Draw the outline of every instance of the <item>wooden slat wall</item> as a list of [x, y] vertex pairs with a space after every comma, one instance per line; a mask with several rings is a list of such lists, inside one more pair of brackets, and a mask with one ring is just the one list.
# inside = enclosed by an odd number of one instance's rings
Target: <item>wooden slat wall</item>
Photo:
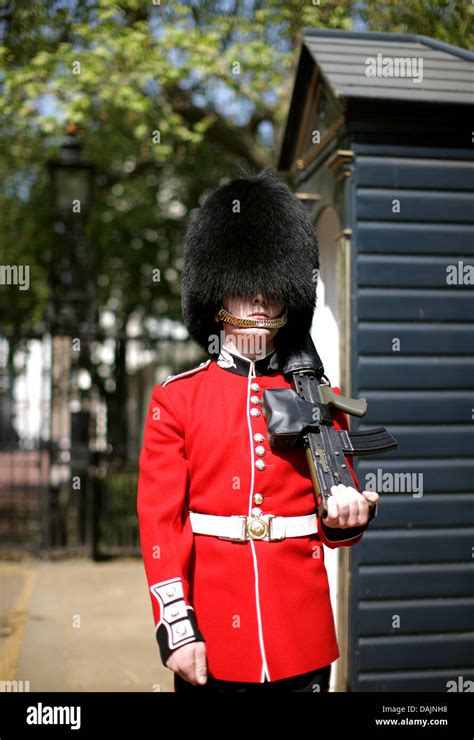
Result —
[[[377, 516], [361, 543], [351, 551], [351, 567], [349, 689], [355, 691], [446, 691], [448, 680], [474, 680], [474, 286], [446, 284], [446, 267], [459, 262], [474, 265], [474, 162], [447, 155], [446, 150], [421, 155], [416, 149], [400, 148], [397, 154], [353, 142], [355, 171], [350, 179], [352, 224], [352, 330], [351, 363], [352, 393], [368, 399], [368, 413], [363, 424], [351, 423], [353, 430], [383, 423], [396, 437], [400, 445], [396, 453], [356, 460], [356, 471], [362, 486], [368, 473], [423, 474], [423, 496], [411, 492], [384, 492]], [[400, 213], [392, 213], [392, 200], [400, 199]], [[393, 338], [400, 339], [400, 352], [392, 351]]]

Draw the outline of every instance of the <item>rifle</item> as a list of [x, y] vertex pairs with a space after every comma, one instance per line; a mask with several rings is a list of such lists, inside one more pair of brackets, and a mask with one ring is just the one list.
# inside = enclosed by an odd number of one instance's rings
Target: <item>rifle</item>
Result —
[[[282, 364], [282, 373], [292, 379], [294, 388], [265, 390], [263, 394], [263, 412], [267, 421], [267, 429], [270, 446], [275, 450], [292, 448], [303, 443], [317, 500], [321, 496], [318, 512], [321, 519], [325, 519], [328, 513], [327, 502], [331, 492], [331, 487], [339, 484], [354, 487], [354, 483], [344, 455], [372, 455], [396, 449], [398, 445], [393, 436], [383, 427], [375, 427], [364, 431], [354, 432], [335, 430], [331, 407], [360, 418], [368, 411], [366, 398], [355, 399], [336, 394], [331, 387], [320, 382], [324, 376], [324, 369], [309, 332], [303, 346], [299, 351], [291, 353]], [[369, 502], [369, 510], [375, 506], [374, 502]]]

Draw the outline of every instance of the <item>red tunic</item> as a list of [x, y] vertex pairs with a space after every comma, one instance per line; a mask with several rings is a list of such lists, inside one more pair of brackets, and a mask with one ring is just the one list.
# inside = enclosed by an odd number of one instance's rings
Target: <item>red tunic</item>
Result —
[[[318, 517], [318, 533], [272, 541], [252, 539], [241, 543], [193, 532], [188, 511], [219, 515], [251, 515], [256, 496], [263, 514], [294, 516], [310, 514], [316, 510], [315, 498], [304, 449], [272, 451], [269, 445], [261, 403], [264, 389], [291, 387], [279, 369], [274, 352], [254, 362], [223, 350], [219, 357], [169, 379], [153, 388], [139, 464], [140, 468], [137, 503], [141, 545], [161, 657], [164, 665], [172, 649], [196, 640], [205, 640], [209, 675], [219, 679], [251, 682], [274, 681], [315, 670], [337, 660], [339, 653], [322, 544], [332, 547], [355, 545], [361, 538], [365, 527], [352, 530], [323, 528]], [[348, 428], [347, 416], [338, 410], [334, 415], [336, 429]], [[255, 453], [257, 445], [266, 449], [262, 458]], [[348, 457], [356, 489], [361, 491]], [[333, 542], [329, 537], [351, 537]]]

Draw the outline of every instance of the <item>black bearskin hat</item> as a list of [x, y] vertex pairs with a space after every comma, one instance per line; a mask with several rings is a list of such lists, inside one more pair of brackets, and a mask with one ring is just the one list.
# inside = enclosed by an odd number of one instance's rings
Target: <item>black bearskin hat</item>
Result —
[[284, 352], [299, 348], [310, 328], [316, 301], [317, 272], [319, 268], [318, 240], [305, 206], [301, 204], [288, 187], [271, 169], [267, 168], [258, 174], [238, 176], [217, 189], [209, 196], [190, 221], [185, 240], [182, 279], [182, 309], [184, 322], [191, 336], [210, 355], [210, 338], [219, 334], [223, 326], [215, 321], [215, 313], [223, 304], [224, 292], [249, 301], [260, 292], [268, 301], [282, 302], [287, 312], [288, 322], [275, 334], [274, 345], [281, 359]]

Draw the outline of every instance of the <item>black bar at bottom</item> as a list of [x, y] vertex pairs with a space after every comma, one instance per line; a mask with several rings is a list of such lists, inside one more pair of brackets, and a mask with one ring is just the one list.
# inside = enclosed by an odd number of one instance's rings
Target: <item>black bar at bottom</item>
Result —
[[[31, 738], [89, 738], [110, 737], [131, 738], [164, 737], [164, 731], [174, 737], [186, 730], [205, 730], [206, 736], [224, 738], [233, 736], [232, 728], [238, 728], [238, 734], [247, 733], [248, 723], [267, 737], [274, 727], [276, 735], [287, 716], [294, 734], [300, 737], [307, 731], [315, 738], [363, 737], [368, 738], [453, 738], [459, 740], [472, 739], [472, 689], [468, 680], [463, 692], [403, 693], [332, 693], [314, 693], [296, 696], [289, 692], [282, 692], [277, 701], [262, 701], [263, 695], [237, 699], [211, 695], [183, 697], [172, 692], [127, 693], [123, 692], [0, 693], [0, 740], [27, 740]], [[67, 718], [67, 708], [76, 710], [77, 729], [59, 720]], [[47, 723], [57, 708], [64, 708], [56, 724]]]

